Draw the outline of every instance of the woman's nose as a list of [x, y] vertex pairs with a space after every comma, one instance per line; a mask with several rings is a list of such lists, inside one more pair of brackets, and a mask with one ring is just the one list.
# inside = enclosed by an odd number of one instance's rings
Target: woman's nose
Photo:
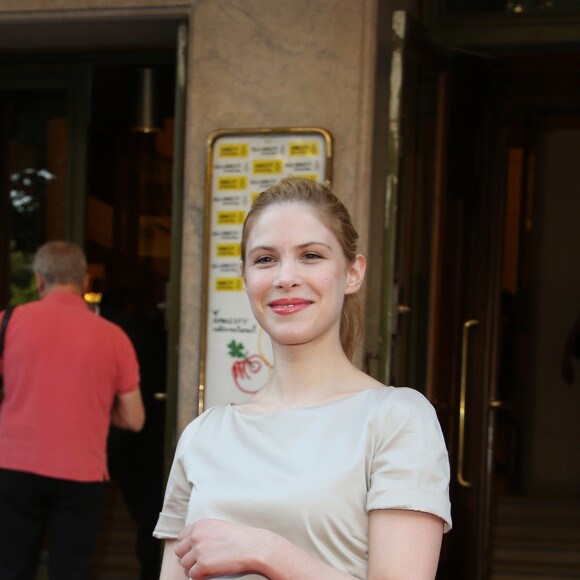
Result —
[[277, 274], [274, 281], [274, 286], [283, 288], [284, 287], [290, 287], [294, 286], [298, 284], [298, 275], [297, 271], [296, 266], [293, 262], [280, 262], [278, 269]]

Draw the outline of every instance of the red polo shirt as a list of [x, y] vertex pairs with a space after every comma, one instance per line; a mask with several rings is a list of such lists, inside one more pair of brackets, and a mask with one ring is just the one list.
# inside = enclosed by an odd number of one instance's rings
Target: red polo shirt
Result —
[[116, 395], [128, 393], [139, 387], [138, 363], [132, 343], [121, 328], [93, 313], [79, 295], [54, 291], [41, 300], [16, 307], [8, 324], [2, 366], [4, 378], [5, 397], [0, 406], [0, 467], [52, 477], [80, 481], [94, 481], [107, 480], [106, 444], [112, 406]]

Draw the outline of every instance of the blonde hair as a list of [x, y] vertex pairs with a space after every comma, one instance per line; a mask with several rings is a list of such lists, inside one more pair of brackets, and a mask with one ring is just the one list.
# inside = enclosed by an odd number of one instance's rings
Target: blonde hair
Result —
[[[247, 240], [254, 223], [262, 212], [270, 206], [277, 204], [304, 203], [314, 208], [323, 224], [334, 234], [341, 246], [345, 257], [348, 263], [353, 263], [357, 255], [358, 234], [352, 223], [348, 210], [327, 185], [308, 179], [296, 177], [286, 177], [274, 186], [264, 191], [255, 199], [243, 225], [241, 247], [242, 271], [244, 271]], [[351, 360], [362, 333], [362, 311], [358, 293], [345, 295], [342, 311], [340, 327], [340, 340], [345, 353]]]

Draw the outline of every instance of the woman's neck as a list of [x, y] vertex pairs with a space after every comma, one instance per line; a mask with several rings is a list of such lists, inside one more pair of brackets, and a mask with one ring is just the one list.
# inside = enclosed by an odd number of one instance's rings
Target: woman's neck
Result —
[[359, 383], [367, 384], [367, 377], [349, 361], [340, 346], [324, 348], [310, 344], [303, 345], [281, 346], [274, 345], [274, 367], [268, 384], [249, 401], [248, 405], [265, 410], [271, 410], [281, 408], [302, 407], [321, 403], [332, 400], [359, 389]]

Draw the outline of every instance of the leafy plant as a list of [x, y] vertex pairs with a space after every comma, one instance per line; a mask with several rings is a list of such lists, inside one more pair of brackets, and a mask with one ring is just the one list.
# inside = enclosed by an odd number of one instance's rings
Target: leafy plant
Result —
[[10, 252], [10, 286], [11, 304], [15, 305], [22, 304], [38, 299], [38, 296], [35, 279], [31, 269], [33, 255], [18, 251]]

